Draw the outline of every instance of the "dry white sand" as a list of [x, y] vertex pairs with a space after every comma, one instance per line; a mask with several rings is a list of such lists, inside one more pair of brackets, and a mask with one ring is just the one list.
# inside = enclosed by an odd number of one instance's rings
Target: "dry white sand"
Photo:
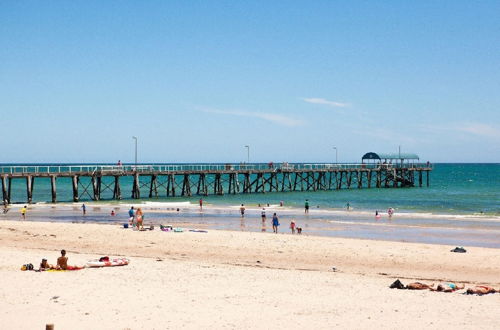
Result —
[[[138, 232], [111, 225], [0, 221], [0, 275], [3, 283], [0, 292], [0, 322], [4, 329], [43, 329], [47, 323], [55, 323], [55, 329], [117, 329], [282, 328], [329, 329], [335, 327], [358, 329], [367, 328], [412, 329], [431, 328], [498, 329], [498, 312], [500, 308], [500, 294], [469, 296], [458, 293], [447, 293], [388, 289], [389, 285], [398, 278], [405, 283], [417, 280], [428, 283], [451, 281], [465, 283], [467, 287], [482, 283], [500, 288], [500, 255], [496, 249], [470, 248], [466, 254], [450, 253], [448, 246], [290, 235], [284, 234], [214, 231], [206, 233], [178, 233], [155, 231]], [[63, 272], [23, 272], [19, 270], [22, 264], [31, 262], [37, 266], [43, 256], [54, 264], [61, 248], [67, 249], [70, 264], [82, 265], [87, 261], [104, 255], [129, 257], [131, 261], [130, 266]]]

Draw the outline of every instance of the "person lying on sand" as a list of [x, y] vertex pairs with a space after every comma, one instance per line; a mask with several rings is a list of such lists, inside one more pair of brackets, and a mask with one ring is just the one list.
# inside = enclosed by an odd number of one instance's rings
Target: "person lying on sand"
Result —
[[466, 292], [468, 294], [476, 294], [480, 295], [498, 292], [500, 292], [489, 286], [476, 286], [473, 288], [468, 288]]
[[409, 283], [406, 287], [406, 289], [413, 290], [423, 290], [427, 289], [432, 290], [434, 286], [434, 284], [428, 285], [424, 283], [416, 282], [412, 282], [414, 283]]
[[41, 263], [40, 264], [39, 270], [44, 270], [53, 269], [56, 268], [52, 265], [48, 264], [47, 259], [45, 258], [43, 258]]
[[466, 286], [462, 284], [462, 285], [451, 282], [448, 283], [447, 283], [437, 284], [439, 285], [435, 288], [437, 289], [430, 288], [430, 290], [434, 291], [447, 292], [451, 292], [463, 289]]

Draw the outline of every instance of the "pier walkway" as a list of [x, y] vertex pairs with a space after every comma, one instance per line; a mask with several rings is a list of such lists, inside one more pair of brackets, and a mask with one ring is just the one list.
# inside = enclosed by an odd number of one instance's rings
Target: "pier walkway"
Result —
[[0, 176], [4, 203], [11, 203], [11, 192], [14, 180], [23, 180], [26, 184], [26, 203], [32, 203], [35, 179], [50, 180], [50, 192], [47, 200], [57, 202], [57, 179], [66, 178], [63, 184], [70, 184], [72, 189], [72, 200], [76, 202], [87, 199], [99, 201], [106, 190], [111, 199], [118, 200], [123, 199], [121, 180], [130, 182], [130, 198], [135, 199], [160, 197], [221, 195], [226, 194], [329, 190], [359, 188], [393, 188], [422, 186], [424, 174], [427, 187], [432, 168], [430, 164], [298, 164], [282, 163], [277, 165], [269, 164], [220, 164], [152, 165], [79, 165], [57, 166], [0, 166]]

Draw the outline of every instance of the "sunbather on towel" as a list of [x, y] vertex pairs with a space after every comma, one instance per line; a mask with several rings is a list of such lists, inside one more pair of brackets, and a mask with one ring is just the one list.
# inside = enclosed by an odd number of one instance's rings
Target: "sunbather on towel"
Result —
[[43, 258], [41, 263], [40, 264], [39, 270], [43, 270], [54, 269], [55, 267], [53, 265], [49, 264], [48, 263], [46, 258]]
[[445, 283], [439, 284], [438, 285], [436, 288], [436, 289], [431, 288], [430, 290], [434, 291], [447, 292], [452, 292], [454, 291], [463, 289], [465, 287], [462, 283], [462, 285], [451, 282], [447, 283]]
[[480, 295], [498, 292], [498, 291], [491, 287], [487, 286], [474, 286], [476, 287], [467, 289], [466, 293], [469, 294], [476, 294]]
[[68, 258], [67, 256], [66, 258], [66, 252], [63, 248], [63, 250], [61, 250], [61, 257], [58, 258], [57, 261], [56, 269], [63, 270], [72, 270], [81, 269], [80, 267], [74, 266], [70, 266], [67, 264]]
[[429, 285], [422, 283], [418, 282], [414, 282], [407, 285], [406, 288], [410, 290], [421, 290], [430, 289], [432, 290], [434, 286], [434, 284]]

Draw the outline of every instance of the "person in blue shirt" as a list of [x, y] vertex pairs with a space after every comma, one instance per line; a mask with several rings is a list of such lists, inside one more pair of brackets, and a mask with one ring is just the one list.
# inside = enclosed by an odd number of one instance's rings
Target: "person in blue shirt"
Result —
[[133, 227], [135, 218], [135, 213], [133, 205], [128, 212], [129, 216], [129, 221], [131, 226]]
[[280, 224], [276, 213], [274, 213], [273, 216], [272, 220], [273, 228], [273, 232], [276, 233], [278, 232], [278, 227]]

